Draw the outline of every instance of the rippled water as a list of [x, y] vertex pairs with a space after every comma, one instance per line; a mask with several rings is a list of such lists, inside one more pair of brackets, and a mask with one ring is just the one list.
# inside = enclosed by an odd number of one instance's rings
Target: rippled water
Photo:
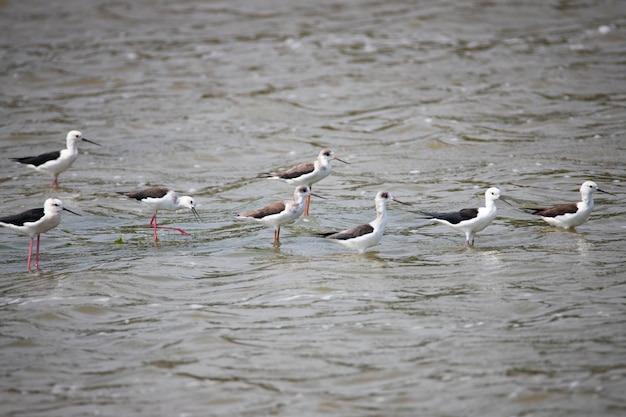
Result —
[[[3, 214], [38, 206], [52, 194], [83, 216], [65, 215], [60, 227], [42, 236], [41, 275], [25, 273], [28, 240], [4, 229], [0, 232], [0, 412], [7, 416], [157, 415], [170, 416], [462, 416], [617, 416], [626, 413], [625, 258], [624, 230], [626, 12], [621, 1], [435, 1], [126, 1], [102, 2], [25, 0], [0, 2], [0, 112], [0, 174]], [[328, 200], [313, 200], [311, 216], [283, 229], [281, 247], [272, 247], [272, 231], [262, 225], [234, 220], [232, 213], [292, 196], [293, 186], [256, 177], [258, 173], [313, 159], [324, 146], [351, 164], [335, 164], [333, 174], [314, 188]], [[497, 185], [515, 208], [502, 204], [495, 222], [477, 236], [475, 248], [464, 248], [462, 233], [418, 219], [417, 210], [438, 211], [482, 204], [484, 189]], [[203, 224], [186, 211], [159, 214], [161, 222], [186, 228], [191, 238], [161, 230], [160, 248], [153, 248], [148, 209], [115, 193], [160, 184], [196, 197]], [[374, 195], [383, 188], [413, 206], [389, 205], [389, 225], [381, 243], [362, 256], [311, 235], [315, 232], [344, 228], [374, 219]], [[597, 194], [593, 218], [574, 232], [559, 231], [521, 212], [520, 207], [577, 200], [579, 183], [589, 178], [617, 196]], [[7, 159], [61, 148], [70, 129], [79, 129], [103, 147], [85, 144], [73, 168], [60, 176], [60, 189], [51, 189], [49, 179]]]

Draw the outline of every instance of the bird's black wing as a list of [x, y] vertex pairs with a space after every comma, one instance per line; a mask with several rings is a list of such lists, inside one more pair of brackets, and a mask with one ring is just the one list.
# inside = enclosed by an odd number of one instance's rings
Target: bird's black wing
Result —
[[277, 214], [282, 212], [285, 210], [286, 206], [285, 202], [275, 202], [264, 207], [257, 209], [249, 211], [238, 213], [238, 217], [249, 217], [258, 219], [262, 219], [268, 216]]
[[153, 187], [137, 191], [131, 192], [120, 192], [118, 193], [133, 199], [140, 200], [148, 198], [161, 198], [165, 196], [169, 191], [169, 189], [165, 187]]
[[296, 178], [312, 172], [314, 171], [315, 167], [313, 162], [309, 162], [305, 163], [302, 163], [291, 168], [283, 171], [279, 171], [264, 173], [263, 176], [268, 177], [277, 177], [281, 179], [286, 180]]
[[17, 226], [23, 226], [27, 222], [34, 222], [40, 219], [44, 216], [44, 208], [37, 208], [28, 210], [16, 215], [12, 215], [0, 218], [0, 222], [10, 224]]
[[39, 166], [51, 160], [59, 159], [60, 155], [60, 151], [54, 151], [46, 153], [37, 156], [23, 157], [15, 158], [11, 158], [13, 161], [28, 165]]
[[374, 228], [369, 224], [364, 224], [339, 232], [321, 233], [317, 236], [333, 239], [340, 240], [345, 240], [358, 237], [364, 235], [374, 232]]
[[465, 220], [469, 220], [474, 218], [478, 216], [478, 208], [467, 208], [461, 210], [457, 212], [437, 213], [423, 212], [426, 217], [424, 218], [433, 219], [438, 219], [446, 221], [452, 224], [457, 224]]

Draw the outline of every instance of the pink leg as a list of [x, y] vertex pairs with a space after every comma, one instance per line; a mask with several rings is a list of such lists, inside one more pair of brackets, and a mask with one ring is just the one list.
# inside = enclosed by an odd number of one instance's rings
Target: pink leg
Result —
[[150, 222], [150, 227], [153, 227], [154, 246], [157, 247], [158, 247], [157, 227], [157, 213], [155, 212]]
[[33, 245], [33, 241], [34, 237], [31, 237], [30, 240], [29, 252], [27, 266], [29, 274], [34, 272], [31, 270], [31, 262]]
[[55, 176], [52, 181], [52, 186], [56, 187], [58, 184], [58, 180], [56, 176]]
[[171, 227], [167, 226], [158, 226], [157, 223], [157, 214], [155, 213], [152, 218], [150, 225], [154, 230], [154, 242], [156, 247], [158, 239], [157, 234], [157, 228], [161, 229], [165, 229], [174, 230], [179, 232], [183, 235], [188, 235], [190, 234], [180, 228]]
[[274, 232], [274, 239], [273, 243], [275, 244], [279, 244], [280, 243], [279, 239], [280, 233], [280, 225]]
[[40, 239], [40, 234], [38, 234], [37, 237], [36, 255], [36, 263], [35, 261], [36, 269], [39, 270], [39, 263], [38, 259], [39, 257]]
[[306, 197], [305, 208], [303, 215], [305, 216], [307, 216], [309, 215], [309, 211], [311, 199], [311, 195], [309, 195]]
[[188, 235], [190, 234], [180, 228], [171, 227], [165, 226], [155, 226], [156, 228], [167, 229], [174, 230], [179, 232], [183, 235]]

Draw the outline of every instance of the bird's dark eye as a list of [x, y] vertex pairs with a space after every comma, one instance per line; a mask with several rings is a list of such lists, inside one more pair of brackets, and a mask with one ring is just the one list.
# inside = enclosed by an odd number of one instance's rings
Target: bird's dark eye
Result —
[[382, 197], [386, 199], [389, 198], [389, 194], [387, 192], [383, 192], [385, 193], [382, 193]]

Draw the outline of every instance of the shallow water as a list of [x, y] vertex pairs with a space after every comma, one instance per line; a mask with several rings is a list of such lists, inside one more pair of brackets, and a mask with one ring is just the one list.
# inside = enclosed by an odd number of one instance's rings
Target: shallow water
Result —
[[[622, 2], [408, 2], [187, 1], [45, 2], [0, 2], [1, 61], [0, 190], [6, 215], [41, 205], [46, 197], [57, 196], [81, 217], [65, 213], [61, 226], [42, 237], [41, 275], [25, 273], [28, 239], [3, 229], [0, 233], [0, 368], [0, 411], [7, 416], [151, 415], [326, 416], [558, 416], [623, 415], [626, 411], [624, 210], [626, 14]], [[293, 186], [256, 177], [258, 173], [313, 159], [324, 146], [351, 164], [335, 163], [332, 175], [313, 188], [328, 200], [313, 199], [311, 216], [283, 229], [280, 248], [271, 246], [272, 231], [258, 224], [234, 220], [233, 213], [292, 196]], [[463, 234], [418, 218], [417, 210], [439, 211], [483, 204], [484, 189], [497, 185], [514, 208], [498, 202], [500, 216], [466, 249]], [[203, 224], [186, 211], [159, 214], [160, 222], [184, 228], [192, 237], [161, 230], [159, 248], [153, 248], [148, 209], [115, 193], [160, 184], [196, 197]], [[413, 206], [389, 205], [389, 225], [381, 243], [361, 256], [312, 235], [317, 232], [344, 228], [374, 219], [374, 195], [383, 188]], [[575, 232], [559, 231], [523, 213], [519, 208], [577, 200], [580, 183], [589, 178], [616, 196], [597, 193], [593, 217]], [[60, 187], [52, 190], [49, 179], [7, 159], [60, 148], [72, 128], [104, 146], [83, 145], [77, 163], [60, 177]]]

